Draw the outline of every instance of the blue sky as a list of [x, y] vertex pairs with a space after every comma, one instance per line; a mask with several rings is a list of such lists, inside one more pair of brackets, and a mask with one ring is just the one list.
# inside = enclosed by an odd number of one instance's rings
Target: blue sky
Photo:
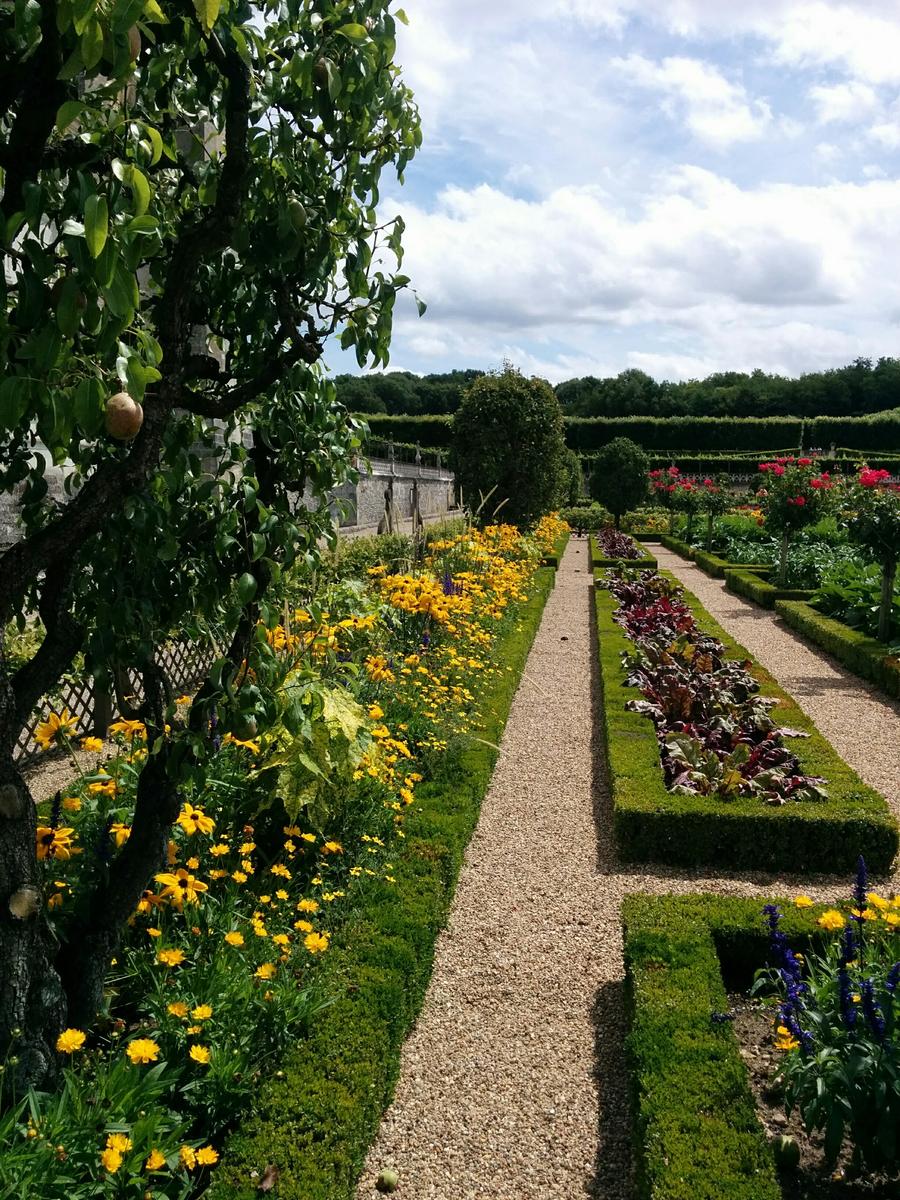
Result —
[[[404, 0], [410, 21], [397, 53], [423, 113], [424, 148], [407, 172], [406, 185], [384, 187], [382, 213], [401, 212], [407, 223], [405, 270], [429, 308], [420, 320], [411, 304], [398, 306], [391, 367], [423, 373], [470, 366], [494, 368], [505, 358], [552, 380], [640, 367], [659, 378], [697, 378], [714, 370], [762, 368], [792, 374], [843, 364], [858, 356], [900, 355], [900, 4], [888, 0]], [[333, 369], [355, 369], [354, 363], [333, 352]]]

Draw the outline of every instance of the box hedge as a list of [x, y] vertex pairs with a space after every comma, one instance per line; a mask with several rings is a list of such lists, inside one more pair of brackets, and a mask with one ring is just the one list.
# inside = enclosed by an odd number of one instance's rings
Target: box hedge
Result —
[[763, 573], [756, 568], [745, 567], [737, 568], [729, 566], [724, 575], [728, 590], [766, 608], [774, 608], [777, 601], [781, 599], [803, 601], [809, 600], [813, 594], [811, 590], [780, 588], [765, 577]]
[[490, 743], [498, 743], [554, 578], [551, 568], [538, 570], [533, 594], [495, 649], [498, 657], [509, 669], [494, 677], [483, 700], [484, 739], [467, 747], [456, 760], [449, 759], [441, 776], [419, 786], [415, 805], [408, 814], [404, 846], [393, 856], [395, 885], [373, 879], [358, 895], [352, 915], [336, 933], [316, 984], [331, 1001], [285, 1060], [262, 1078], [253, 1111], [232, 1135], [206, 1195], [207, 1200], [254, 1200], [267, 1165], [278, 1168], [278, 1200], [351, 1200], [362, 1164], [396, 1083], [401, 1046], [421, 1006], [431, 973], [435, 940], [446, 919], [465, 849], [475, 826], [497, 755]]
[[[630, 568], [649, 569], [657, 569], [658, 565], [657, 559], [644, 550], [640, 558], [622, 560], [603, 556], [594, 536], [590, 536], [590, 546], [591, 564], [594, 570], [615, 567], [622, 563]], [[629, 534], [634, 540], [639, 541]]]
[[[621, 856], [626, 860], [739, 869], [809, 871], [846, 871], [854, 868], [859, 854], [863, 854], [874, 870], [888, 870], [898, 848], [898, 827], [883, 798], [864, 783], [840, 757], [793, 700], [757, 662], [750, 665], [763, 695], [776, 697], [775, 717], [779, 722], [810, 734], [790, 741], [806, 773], [827, 778], [828, 800], [771, 806], [750, 796], [724, 801], [715, 797], [671, 794], [665, 787], [654, 726], [648, 718], [625, 709], [628, 700], [639, 698], [639, 691], [626, 685], [621, 653], [632, 645], [613, 618], [616, 602], [608, 590], [595, 590], [601, 689], [601, 711], [613, 804], [613, 822]], [[684, 595], [704, 630], [720, 639], [731, 656], [751, 661], [751, 656], [723, 630], [686, 589]]]
[[[782, 1194], [772, 1154], [759, 1120], [738, 1042], [730, 1023], [712, 1019], [728, 1010], [727, 990], [747, 988], [756, 969], [766, 964], [768, 939], [762, 916], [763, 898], [751, 900], [712, 895], [654, 896], [635, 894], [624, 899], [623, 914], [626, 1007], [629, 1026], [626, 1051], [633, 1103], [633, 1136], [639, 1200], [781, 1200]], [[786, 901], [782, 926], [796, 948], [804, 948], [815, 935], [817, 909], [798, 910]]]
[[887, 645], [819, 612], [808, 603], [778, 599], [775, 604], [776, 611], [790, 627], [832, 655], [852, 672], [874, 683], [889, 695], [900, 698], [900, 656], [891, 654]]

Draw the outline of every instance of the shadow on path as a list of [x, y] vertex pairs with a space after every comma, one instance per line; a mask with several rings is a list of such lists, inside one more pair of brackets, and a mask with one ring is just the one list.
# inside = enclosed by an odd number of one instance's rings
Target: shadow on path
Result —
[[626, 1024], [623, 981], [610, 981], [599, 986], [592, 1014], [595, 1028], [595, 1075], [599, 1099], [598, 1145], [594, 1176], [588, 1183], [588, 1195], [595, 1200], [634, 1200], [633, 1166], [631, 1152], [631, 1109], [625, 1054]]

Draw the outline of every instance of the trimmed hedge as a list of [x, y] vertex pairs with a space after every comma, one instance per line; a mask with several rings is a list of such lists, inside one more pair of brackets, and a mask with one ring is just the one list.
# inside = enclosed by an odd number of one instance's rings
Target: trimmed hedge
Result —
[[359, 896], [353, 914], [336, 934], [316, 984], [333, 1001], [313, 1020], [309, 1033], [280, 1066], [263, 1078], [253, 1111], [231, 1137], [206, 1195], [207, 1200], [256, 1200], [261, 1176], [269, 1163], [279, 1168], [278, 1200], [351, 1200], [366, 1153], [394, 1089], [402, 1043], [418, 1013], [430, 978], [435, 940], [446, 918], [465, 850], [475, 826], [497, 755], [489, 743], [499, 743], [516, 688], [555, 577], [552, 569], [538, 570], [534, 594], [523, 607], [518, 622], [498, 643], [497, 654], [510, 669], [496, 676], [483, 700], [484, 740], [467, 747], [439, 778], [420, 785], [405, 827], [407, 837], [393, 858], [396, 885], [373, 879]]
[[673, 552], [682, 556], [690, 561], [693, 561], [696, 551], [690, 544], [672, 535], [666, 534], [661, 534], [658, 539], [663, 546]]
[[715, 797], [671, 794], [665, 787], [654, 726], [648, 718], [625, 709], [626, 701], [640, 697], [636, 688], [626, 686], [621, 653], [632, 645], [613, 617], [617, 602], [607, 590], [595, 590], [606, 753], [613, 800], [613, 821], [620, 852], [626, 861], [652, 861], [683, 865], [707, 865], [723, 868], [842, 872], [854, 869], [860, 853], [875, 871], [888, 869], [898, 849], [898, 828], [883, 797], [866, 785], [838, 755], [799, 707], [762, 667], [714, 621], [687, 589], [683, 595], [703, 629], [721, 640], [728, 654], [751, 661], [751, 669], [764, 695], [776, 697], [775, 717], [782, 724], [808, 732], [809, 738], [790, 740], [805, 773], [826, 777], [829, 799], [772, 806], [750, 796], [724, 801]]
[[874, 683], [889, 695], [900, 698], [900, 656], [891, 655], [887, 645], [819, 612], [808, 603], [778, 599], [775, 604], [776, 611], [789, 626], [836, 658], [852, 672]]
[[558, 568], [567, 547], [570, 535], [569, 533], [564, 533], [557, 541], [554, 545], [553, 551], [542, 558], [541, 562], [543, 567], [552, 567], [554, 570]]
[[[747, 988], [755, 970], [766, 963], [768, 940], [761, 913], [764, 899], [748, 900], [714, 895], [654, 896], [635, 894], [624, 899], [623, 915], [627, 1013], [630, 1027], [626, 1047], [633, 1099], [635, 1159], [640, 1200], [781, 1200], [782, 1194], [772, 1154], [759, 1120], [738, 1042], [730, 1023], [712, 1021], [712, 1014], [727, 1011], [727, 988]], [[796, 948], [804, 948], [815, 937], [817, 909], [799, 910], [787, 902], [782, 926]]]
[[734, 568], [728, 565], [724, 576], [728, 590], [766, 608], [772, 609], [779, 599], [806, 601], [814, 594], [812, 590], [781, 588], [764, 577], [763, 573], [754, 567]]
[[630, 568], [647, 569], [658, 569], [658, 560], [645, 552], [641, 557], [634, 559], [621, 559], [604, 557], [600, 552], [595, 538], [592, 534], [590, 538], [590, 547], [591, 563], [593, 570], [616, 567], [621, 563]]
[[[651, 454], [679, 456], [681, 451], [693, 459], [704, 454], [747, 452], [764, 455], [801, 444], [827, 446], [834, 444], [850, 450], [873, 451], [873, 457], [900, 451], [900, 417], [889, 413], [864, 417], [816, 418], [807, 420], [791, 417], [631, 417], [565, 418], [567, 446], [581, 453], [595, 452], [618, 436], [630, 438]], [[452, 415], [414, 415], [358, 414], [369, 426], [372, 438], [444, 449], [452, 445]]]

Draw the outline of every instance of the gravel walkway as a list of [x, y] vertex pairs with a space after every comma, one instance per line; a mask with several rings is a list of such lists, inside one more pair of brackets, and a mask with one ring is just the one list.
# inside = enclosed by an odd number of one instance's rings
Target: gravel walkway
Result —
[[686, 585], [724, 628], [763, 664], [804, 710], [839, 753], [864, 780], [884, 795], [900, 818], [900, 703], [893, 701], [790, 630], [771, 610], [764, 609], [728, 592], [723, 581], [710, 578], [694, 564], [658, 545], [652, 547], [661, 568], [669, 570]]
[[463, 867], [448, 926], [438, 940], [433, 978], [420, 1019], [405, 1045], [395, 1098], [384, 1118], [357, 1191], [358, 1200], [374, 1200], [376, 1175], [385, 1167], [398, 1171], [400, 1200], [631, 1200], [628, 1095], [622, 1050], [625, 1029], [620, 911], [625, 894], [710, 891], [747, 896], [810, 894], [814, 899], [833, 899], [846, 892], [848, 880], [781, 878], [763, 874], [708, 876], [675, 868], [624, 866], [615, 857], [599, 733], [592, 720], [597, 684], [591, 620], [592, 582], [586, 541], [571, 539], [506, 727], [497, 768]]

